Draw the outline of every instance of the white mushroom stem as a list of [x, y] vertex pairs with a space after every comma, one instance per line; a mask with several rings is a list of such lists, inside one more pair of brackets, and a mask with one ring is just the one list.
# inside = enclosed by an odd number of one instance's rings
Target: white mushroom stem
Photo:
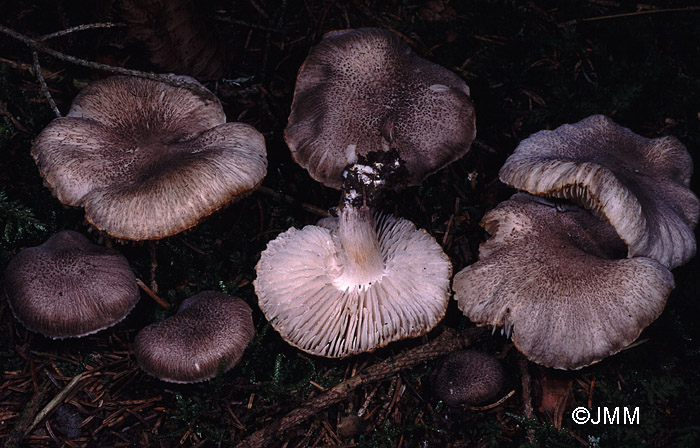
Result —
[[346, 291], [349, 287], [367, 286], [384, 275], [385, 265], [383, 257], [379, 249], [378, 239], [373, 218], [368, 208], [364, 206], [356, 208], [350, 205], [345, 205], [340, 212], [338, 223], [338, 237], [344, 252], [344, 261], [340, 275], [335, 282], [338, 287]]

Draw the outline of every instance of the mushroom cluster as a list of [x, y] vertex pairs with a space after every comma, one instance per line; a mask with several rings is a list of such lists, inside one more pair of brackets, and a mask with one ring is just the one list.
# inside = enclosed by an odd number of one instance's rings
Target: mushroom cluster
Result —
[[[55, 119], [38, 136], [32, 148], [32, 154], [46, 183], [61, 202], [68, 206], [84, 206], [87, 220], [100, 230], [122, 240], [153, 240], [176, 234], [195, 225], [206, 216], [247, 194], [261, 182], [267, 167], [265, 140], [259, 132], [247, 124], [227, 123], [220, 101], [192, 77], [168, 75], [172, 81], [186, 87], [140, 78], [117, 76], [92, 83], [81, 91], [75, 99], [67, 116]], [[125, 258], [114, 250], [94, 245], [77, 232], [65, 231], [54, 236], [41, 246], [21, 251], [10, 263], [5, 273], [5, 287], [10, 306], [18, 320], [29, 329], [53, 338], [79, 337], [104, 329], [123, 319], [139, 299], [137, 282]], [[227, 369], [236, 364], [254, 333], [251, 311], [244, 301], [213, 292], [205, 292], [185, 301], [176, 316], [145, 328], [136, 339], [136, 356], [144, 370], [167, 381], [184, 382], [202, 381], [213, 377], [220, 368]]]
[[693, 231], [700, 215], [700, 203], [689, 187], [693, 164], [689, 154], [683, 144], [673, 137], [649, 139], [638, 135], [602, 115], [594, 115], [572, 125], [564, 125], [553, 131], [541, 131], [522, 141], [498, 173], [504, 183], [538, 196], [568, 199], [595, 213], [610, 223], [627, 246], [630, 257], [643, 256], [655, 259], [670, 269], [681, 266], [696, 254], [696, 243]]
[[484, 216], [481, 224], [492, 237], [480, 246], [479, 261], [458, 273], [454, 280], [455, 297], [461, 310], [473, 321], [481, 325], [502, 326], [519, 350], [534, 362], [559, 369], [576, 369], [589, 365], [621, 350], [635, 340], [644, 328], [659, 316], [675, 283], [669, 270], [687, 261], [695, 252], [694, 228], [700, 213], [700, 201], [688, 188], [692, 169], [689, 156], [684, 146], [674, 138], [646, 139], [599, 115], [550, 131], [541, 131], [522, 141], [500, 170], [501, 181], [532, 194], [518, 193]]
[[269, 243], [256, 268], [255, 288], [261, 310], [285, 340], [309, 353], [336, 358], [369, 351], [400, 339], [422, 335], [434, 327], [445, 315], [450, 293], [451, 263], [435, 239], [406, 220], [373, 212], [383, 189], [420, 184], [425, 177], [467, 153], [475, 136], [475, 119], [467, 85], [455, 74], [414, 54], [408, 45], [393, 32], [373, 28], [329, 32], [310, 53], [299, 72], [285, 138], [295, 160], [321, 184], [344, 191], [336, 217], [323, 219], [317, 225], [286, 231]]

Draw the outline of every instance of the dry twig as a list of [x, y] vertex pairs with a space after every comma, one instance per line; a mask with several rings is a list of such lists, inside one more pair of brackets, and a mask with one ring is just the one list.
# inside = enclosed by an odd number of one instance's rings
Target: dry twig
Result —
[[4, 447], [9, 448], [18, 447], [24, 438], [56, 408], [77, 385], [88, 372], [82, 372], [74, 377], [52, 400], [37, 413], [37, 411], [48, 393], [48, 388], [44, 387], [38, 389], [27, 404], [23, 413], [7, 441]]
[[64, 61], [94, 69], [122, 75], [139, 77], [169, 84], [177, 87], [189, 89], [200, 96], [211, 101], [218, 101], [215, 95], [206, 89], [197, 84], [167, 75], [163, 75], [150, 72], [129, 69], [107, 65], [86, 60], [69, 55], [45, 46], [42, 42], [42, 38], [35, 39], [17, 32], [0, 24], [0, 32], [21, 42], [30, 47], [32, 50], [44, 53]]
[[239, 444], [239, 448], [248, 447], [262, 447], [268, 445], [271, 441], [287, 431], [302, 423], [320, 411], [347, 398], [352, 391], [362, 386], [385, 379], [401, 371], [412, 367], [422, 362], [428, 361], [469, 345], [479, 335], [484, 333], [484, 329], [474, 328], [460, 334], [448, 329], [431, 342], [404, 352], [389, 358], [378, 364], [371, 366], [352, 377], [338, 384], [327, 391], [308, 400], [300, 406], [270, 425], [256, 432]]
[[141, 280], [137, 278], [136, 281], [137, 285], [150, 297], [160, 305], [164, 308], [168, 308], [169, 304], [162, 299]]
[[688, 6], [690, 7], [679, 8], [657, 9], [643, 10], [626, 13], [616, 14], [578, 19], [571, 20], [564, 22], [558, 25], [563, 27], [585, 22], [599, 21], [645, 15], [653, 14], [677, 12], [689, 12], [700, 11], [700, 6]]
[[41, 90], [48, 102], [50, 106], [57, 118], [62, 116], [56, 104], [51, 95], [47, 85], [44, 76], [43, 78], [41, 67], [39, 62], [38, 53], [34, 48], [32, 51], [34, 73], [38, 80], [41, 86]]
[[280, 193], [270, 188], [260, 185], [254, 190], [277, 199], [282, 199], [287, 202], [291, 204], [295, 204], [297, 203], [306, 211], [322, 217], [327, 217], [330, 215], [328, 211], [316, 206], [310, 204], [304, 203], [300, 203], [295, 199], [291, 196]]

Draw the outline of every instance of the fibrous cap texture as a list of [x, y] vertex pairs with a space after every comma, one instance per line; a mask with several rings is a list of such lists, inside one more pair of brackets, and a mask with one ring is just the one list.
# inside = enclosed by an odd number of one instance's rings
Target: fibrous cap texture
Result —
[[642, 256], [652, 258], [671, 269], [687, 262], [696, 253], [696, 243], [693, 231], [700, 215], [700, 203], [689, 187], [693, 164], [688, 151], [676, 138], [668, 137], [652, 139], [641, 137], [600, 114], [570, 125], [564, 125], [552, 131], [540, 131], [522, 141], [500, 170], [499, 176], [503, 182], [532, 194], [570, 199], [591, 210], [608, 220], [628, 247], [629, 257]]
[[[222, 106], [213, 95], [204, 98], [187, 89], [141, 78], [113, 77], [93, 83], [80, 92], [66, 117], [57, 118], [42, 131], [33, 145], [32, 154], [45, 181], [62, 203], [72, 206], [84, 205], [87, 219], [96, 227], [118, 238], [130, 240], [158, 239], [178, 233], [197, 224], [200, 220], [250, 191], [261, 182], [266, 172], [267, 163], [264, 137], [251, 126], [240, 123], [226, 123]], [[194, 79], [182, 76], [177, 78], [194, 83]]]
[[470, 320], [482, 325], [503, 326], [519, 350], [536, 363], [560, 369], [577, 369], [591, 364], [619, 351], [634, 341], [644, 329], [660, 315], [674, 286], [673, 275], [658, 262], [646, 257], [624, 258], [624, 246], [610, 225], [583, 209], [571, 207], [562, 212], [527, 194], [519, 193], [486, 214], [481, 223], [492, 236], [480, 248], [479, 261], [459, 272], [455, 277], [453, 285], [458, 306]]
[[135, 277], [125, 257], [114, 250], [92, 244], [87, 238], [73, 231], [63, 231], [53, 236], [42, 245], [22, 250], [11, 260], [5, 272], [5, 287], [9, 304], [17, 319], [30, 330], [52, 338], [82, 337], [111, 326], [122, 320], [136, 304], [140, 297]]
[[474, 111], [469, 95], [469, 89], [463, 80], [448, 70], [417, 56], [401, 38], [390, 31], [374, 28], [329, 32], [310, 53], [298, 74], [289, 121], [284, 136], [294, 158], [316, 180], [336, 189], [341, 189], [343, 169], [372, 153], [395, 151], [406, 171], [402, 179], [396, 180], [399, 185], [418, 185], [428, 175], [463, 156], [469, 150], [476, 133]]
[[244, 300], [214, 291], [204, 291], [183, 301], [177, 313], [171, 317], [143, 328], [137, 335], [134, 344], [134, 353], [139, 364], [147, 373], [164, 381], [178, 383], [189, 383], [205, 381], [234, 367], [240, 360], [246, 347], [255, 335], [251, 309]]

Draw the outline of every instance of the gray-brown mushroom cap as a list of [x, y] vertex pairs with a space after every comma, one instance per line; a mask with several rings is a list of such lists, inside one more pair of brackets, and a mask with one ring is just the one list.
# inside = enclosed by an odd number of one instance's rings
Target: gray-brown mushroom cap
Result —
[[114, 250], [92, 244], [87, 238], [73, 231], [63, 231], [53, 236], [40, 246], [25, 249], [18, 253], [10, 262], [5, 272], [5, 288], [9, 304], [16, 318], [30, 330], [52, 338], [79, 337], [94, 333], [115, 324], [123, 319], [137, 303], [140, 297], [135, 277], [125, 257]]
[[519, 193], [486, 214], [481, 224], [493, 236], [480, 246], [479, 261], [457, 273], [453, 285], [458, 306], [469, 319], [480, 325], [503, 326], [517, 348], [534, 362], [559, 369], [577, 369], [591, 364], [619, 351], [634, 341], [644, 329], [660, 315], [674, 286], [673, 275], [657, 261], [644, 257], [624, 258], [624, 245], [610, 225], [583, 209], [573, 206], [562, 212], [527, 194]]
[[500, 362], [493, 356], [486, 353], [473, 350], [459, 350], [446, 356], [431, 379], [432, 386], [439, 399], [451, 406], [457, 406], [461, 404], [476, 405], [492, 398], [500, 391], [504, 382], [504, 373]]
[[[189, 90], [146, 79], [126, 77], [112, 77], [94, 83], [83, 89], [76, 98], [67, 116], [55, 119], [38, 136], [32, 148], [32, 154], [45, 181], [62, 203], [72, 206], [84, 205], [87, 219], [98, 228], [116, 237], [131, 240], [157, 239], [178, 233], [197, 224], [201, 219], [248, 193], [260, 183], [266, 172], [267, 163], [264, 137], [251, 126], [240, 123], [225, 123], [225, 116], [220, 103], [214, 96], [203, 98]], [[193, 78], [179, 77], [192, 83], [197, 83]]]
[[383, 216], [374, 221], [368, 211], [345, 207], [338, 218], [326, 218], [314, 226], [288, 230], [269, 243], [256, 267], [257, 277], [254, 283], [260, 307], [271, 324], [287, 342], [309, 353], [321, 356], [342, 358], [358, 353], [372, 351], [393, 341], [425, 334], [439, 322], [445, 314], [450, 294], [451, 263], [435, 239], [406, 220]]
[[395, 151], [408, 172], [397, 183], [407, 186], [419, 184], [425, 177], [466, 154], [476, 134], [474, 110], [469, 95], [469, 89], [463, 80], [448, 70], [417, 56], [401, 38], [390, 31], [374, 28], [329, 32], [318, 45], [314, 47], [299, 71], [289, 120], [284, 136], [294, 158], [316, 180], [339, 190], [343, 181], [342, 172], [346, 166], [361, 161], [371, 153]]
[[700, 215], [700, 201], [689, 188], [693, 165], [687, 150], [677, 139], [670, 137], [652, 139], [644, 138], [600, 115], [596, 115], [571, 125], [564, 125], [552, 131], [540, 131], [522, 141], [498, 173], [502, 181], [516, 188], [533, 194], [571, 199], [606, 218], [628, 246], [630, 257], [643, 256], [655, 259], [671, 269], [688, 261], [696, 253], [696, 243], [693, 231]]
[[171, 317], [143, 328], [137, 335], [134, 344], [134, 354], [140, 367], [149, 374], [164, 381], [178, 383], [190, 383], [203, 381], [213, 378], [219, 373], [229, 370], [239, 362], [247, 345], [254, 337], [255, 331], [250, 307], [241, 299], [213, 291], [204, 291], [183, 301], [177, 313]]

